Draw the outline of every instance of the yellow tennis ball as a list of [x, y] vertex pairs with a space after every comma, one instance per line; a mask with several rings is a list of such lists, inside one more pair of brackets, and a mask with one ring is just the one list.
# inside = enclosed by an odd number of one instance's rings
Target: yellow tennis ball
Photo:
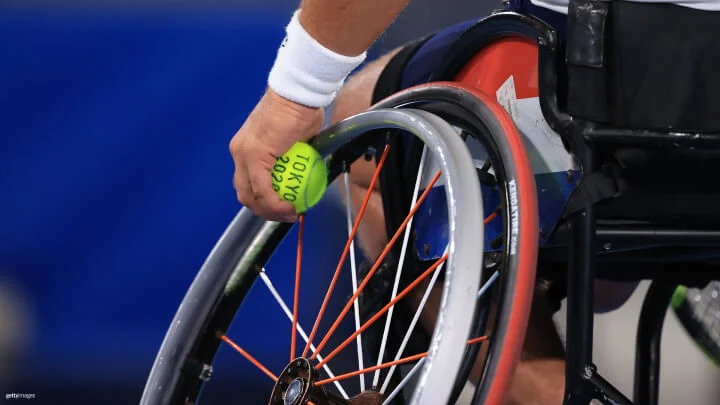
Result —
[[271, 172], [273, 189], [277, 192], [280, 198], [292, 204], [298, 214], [303, 213], [316, 204], [322, 197], [327, 187], [327, 180], [328, 172], [324, 161], [319, 153], [309, 144], [302, 142], [297, 142], [283, 155], [277, 161]]

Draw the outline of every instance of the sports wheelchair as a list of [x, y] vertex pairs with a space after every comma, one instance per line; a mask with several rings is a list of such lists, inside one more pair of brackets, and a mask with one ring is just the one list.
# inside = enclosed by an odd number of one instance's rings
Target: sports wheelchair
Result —
[[[587, 404], [594, 398], [606, 404], [658, 404], [661, 326], [677, 284], [700, 285], [719, 276], [713, 261], [720, 252], [720, 228], [712, 212], [719, 194], [701, 173], [711, 173], [720, 145], [720, 136], [705, 128], [671, 128], [648, 121], [648, 128], [620, 126], [612, 113], [597, 114], [598, 100], [608, 95], [607, 51], [615, 45], [605, 26], [609, 14], [608, 1], [571, 1], [567, 44], [543, 20], [516, 12], [499, 12], [480, 20], [462, 34], [428, 83], [395, 93], [364, 112], [326, 128], [311, 141], [324, 158], [346, 208], [347, 239], [312, 329], [303, 329], [298, 314], [304, 233], [318, 207], [301, 216], [297, 224], [266, 222], [243, 208], [217, 243], [189, 289], [162, 344], [143, 393], [141, 404], [194, 404], [212, 375], [217, 351], [225, 342], [268, 376], [270, 405], [339, 404], [454, 404], [468, 386], [474, 389], [472, 404], [503, 404], [522, 348], [537, 274], [561, 284], [567, 297], [566, 368], [565, 405]], [[604, 379], [592, 362], [595, 278], [626, 280], [653, 279], [642, 309], [638, 330], [633, 402]], [[263, 309], [263, 320], [274, 312], [290, 321], [290, 356], [278, 375], [229, 337], [231, 325], [264, 285], [281, 308], [277, 311]], [[358, 230], [378, 184], [382, 190], [383, 218], [389, 242], [379, 255], [358, 266], [362, 253], [356, 249]], [[348, 178], [352, 163], [364, 159], [376, 162], [376, 170], [362, 204], [351, 211]], [[295, 266], [294, 300], [289, 306], [269, 277], [291, 274], [278, 268]], [[349, 345], [357, 345], [357, 370], [335, 375], [330, 368], [329, 360], [355, 361], [338, 355]], [[344, 275], [352, 289], [350, 299], [333, 300], [330, 294]], [[333, 340], [345, 316], [352, 312], [356, 321], [346, 340]], [[294, 243], [295, 264], [272, 254]], [[323, 316], [331, 305], [342, 308], [332, 325]], [[503, 66], [491, 75], [484, 67], [489, 58]], [[359, 378], [359, 389], [349, 389], [346, 381]], [[429, 321], [421, 315], [432, 308], [437, 318]], [[332, 242], [325, 242], [323, 255], [328, 256]]]

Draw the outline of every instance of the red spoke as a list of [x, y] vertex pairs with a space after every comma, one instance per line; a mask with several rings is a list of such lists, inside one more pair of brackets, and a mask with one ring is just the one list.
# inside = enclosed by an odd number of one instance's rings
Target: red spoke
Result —
[[484, 225], [487, 225], [498, 216], [497, 211], [493, 211], [484, 221]]
[[299, 215], [298, 244], [297, 248], [296, 271], [295, 279], [294, 300], [293, 317], [291, 337], [291, 342], [290, 361], [296, 358], [296, 348], [297, 332], [298, 314], [300, 283], [302, 256], [302, 243], [304, 224], [304, 214]]
[[335, 331], [344, 317], [351, 308], [358, 297], [374, 273], [377, 271], [394, 244], [403, 232], [408, 223], [427, 196], [434, 185], [441, 175], [441, 171], [438, 171], [433, 178], [417, 201], [417, 202], [398, 229], [395, 234], [386, 247], [377, 259], [375, 263], [355, 292], [324, 337], [311, 357], [313, 359], [317, 356]]
[[481, 336], [479, 337], [478, 337], [468, 340], [467, 344], [469, 345], [477, 343], [484, 341], [488, 339], [487, 336]]
[[[426, 352], [406, 357], [395, 361], [393, 361], [349, 373], [340, 375], [333, 378], [322, 380], [315, 382], [316, 386], [324, 385], [330, 383], [350, 378], [378, 370], [388, 368], [397, 365], [408, 363], [425, 357], [429, 354]], [[467, 344], [473, 344], [487, 340], [487, 336], [481, 336], [468, 341]]]
[[318, 369], [321, 367], [334, 357], [343, 349], [353, 341], [357, 336], [368, 328], [378, 319], [383, 315], [394, 305], [407, 295], [412, 290], [431, 274], [447, 259], [448, 255], [446, 253], [417, 278], [384, 307], [380, 310], [371, 318], [366, 322], [355, 332], [334, 350], [323, 359], [316, 367]]
[[389, 151], [389, 146], [387, 144], [379, 161], [356, 219], [353, 227], [340, 258], [334, 274], [315, 322], [306, 345], [301, 356], [306, 357], [315, 336], [321, 320], [323, 316], [341, 270], [348, 254], [358, 228], [373, 192], [376, 183]]
[[240, 347], [224, 334], [219, 337], [237, 351], [247, 359], [254, 365], [268, 376], [275, 381], [279, 379], [268, 369], [261, 363]]

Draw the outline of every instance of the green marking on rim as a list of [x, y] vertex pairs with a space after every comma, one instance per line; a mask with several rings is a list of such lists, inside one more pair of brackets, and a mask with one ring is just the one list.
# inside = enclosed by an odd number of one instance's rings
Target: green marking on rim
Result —
[[671, 305], [674, 309], [678, 309], [682, 305], [685, 300], [687, 291], [687, 287], [681, 285], [679, 286], [678, 286], [672, 297], [671, 304]]

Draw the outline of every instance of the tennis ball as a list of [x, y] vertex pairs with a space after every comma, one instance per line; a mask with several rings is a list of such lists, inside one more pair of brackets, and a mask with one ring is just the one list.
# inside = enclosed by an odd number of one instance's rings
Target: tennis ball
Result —
[[292, 204], [298, 214], [303, 213], [316, 204], [322, 197], [327, 187], [327, 180], [328, 172], [324, 161], [319, 153], [309, 144], [302, 142], [296, 142], [287, 152], [277, 159], [276, 163], [271, 172], [273, 189], [277, 192], [280, 198]]

